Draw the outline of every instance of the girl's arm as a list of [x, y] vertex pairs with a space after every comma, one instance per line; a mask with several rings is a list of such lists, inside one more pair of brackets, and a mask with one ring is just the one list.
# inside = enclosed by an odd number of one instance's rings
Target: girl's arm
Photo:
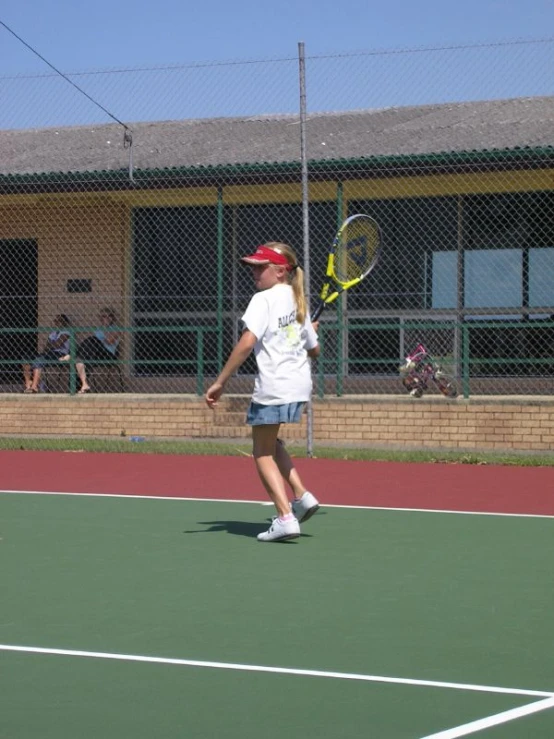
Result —
[[245, 330], [229, 356], [218, 378], [209, 388], [205, 396], [206, 402], [210, 408], [214, 407], [221, 396], [225, 385], [229, 379], [240, 367], [252, 352], [257, 340], [256, 336], [250, 330]]
[[[308, 356], [313, 359], [317, 358], [319, 356], [320, 352], [320, 347], [318, 343], [316, 346], [311, 349], [307, 350]], [[319, 321], [314, 321], [316, 322], [312, 322], [312, 327], [316, 334], [318, 330], [319, 326]]]

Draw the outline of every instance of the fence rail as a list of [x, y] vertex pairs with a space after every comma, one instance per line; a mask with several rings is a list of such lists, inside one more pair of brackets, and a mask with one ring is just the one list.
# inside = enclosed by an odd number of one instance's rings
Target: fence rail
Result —
[[[486, 395], [545, 395], [554, 392], [554, 320], [536, 322], [522, 321], [414, 321], [399, 317], [390, 322], [355, 319], [345, 325], [330, 318], [321, 322], [319, 331], [322, 353], [314, 367], [314, 388], [316, 396], [359, 394], [404, 394], [400, 370], [406, 356], [419, 344], [423, 344], [442, 370], [456, 380], [459, 397]], [[121, 373], [121, 384], [111, 388], [110, 392], [143, 392], [154, 393], [185, 392], [201, 396], [218, 369], [218, 361], [213, 350], [223, 341], [222, 330], [216, 326], [184, 326], [168, 325], [160, 328], [115, 326], [111, 329], [123, 335], [121, 352], [114, 360], [92, 359], [86, 361], [87, 368], [116, 366]], [[76, 363], [79, 359], [79, 341], [99, 329], [93, 326], [79, 326], [68, 329], [71, 359], [62, 365], [56, 358], [42, 361], [46, 378], [43, 389], [48, 392], [48, 373], [64, 369], [68, 376], [65, 385], [57, 383], [55, 392], [77, 393]], [[136, 352], [143, 337], [154, 333], [165, 338], [176, 336], [186, 340], [193, 355], [189, 358], [172, 359], [161, 354], [145, 358]], [[37, 353], [0, 360], [1, 392], [20, 392], [23, 387], [22, 366], [36, 363]], [[251, 364], [235, 377], [229, 388], [236, 393], [250, 393], [254, 368]], [[36, 339], [37, 329], [2, 328], [0, 336], [29, 335]], [[356, 353], [351, 347], [366, 347], [368, 334], [373, 335], [376, 348], [370, 355]], [[39, 347], [52, 329], [45, 327], [38, 332]], [[491, 331], [498, 341], [485, 340], [482, 335]], [[500, 332], [506, 334], [506, 341], [498, 343]]]

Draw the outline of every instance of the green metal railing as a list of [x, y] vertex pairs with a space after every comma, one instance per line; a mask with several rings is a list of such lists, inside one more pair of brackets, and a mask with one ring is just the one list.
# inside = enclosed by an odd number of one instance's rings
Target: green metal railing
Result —
[[[358, 331], [379, 331], [393, 334], [410, 333], [420, 337], [405, 345], [404, 356], [420, 342], [427, 346], [431, 354], [460, 384], [460, 394], [466, 399], [470, 397], [471, 379], [488, 378], [509, 378], [517, 392], [517, 381], [532, 377], [552, 377], [554, 373], [554, 322], [545, 320], [539, 323], [515, 321], [469, 321], [460, 323], [451, 321], [411, 321], [402, 325], [376, 322], [357, 323], [346, 327], [340, 322], [321, 322], [319, 328], [321, 352], [316, 371], [315, 394], [321, 398], [330, 393], [326, 390], [326, 380], [331, 376], [334, 380], [335, 390], [334, 395], [340, 396], [344, 394], [345, 378], [355, 376], [366, 376], [394, 378], [404, 357], [400, 351], [400, 338], [398, 354], [381, 356], [374, 353], [371, 357], [355, 358], [345, 356], [343, 341], [345, 336], [352, 340]], [[476, 336], [479, 332], [488, 330], [494, 332], [513, 331], [516, 337], [511, 346], [506, 348], [503, 354], [483, 356], [472, 350], [472, 333], [474, 334], [473, 343], [477, 343]], [[539, 356], [526, 349], [526, 332], [537, 330], [553, 333], [552, 353]], [[450, 332], [453, 340], [442, 342], [450, 345], [446, 351], [438, 352], [429, 345], [425, 336], [431, 333]], [[388, 371], [383, 371], [382, 367], [388, 367]]]
[[[112, 326], [111, 330], [122, 334], [134, 336], [141, 333], [188, 334], [195, 336], [196, 351], [194, 360], [182, 358], [176, 359], [160, 358], [146, 359], [134, 357], [127, 359], [123, 357], [116, 357], [112, 360], [87, 360], [87, 365], [120, 366], [179, 366], [196, 367], [196, 395], [203, 395], [206, 375], [206, 364], [212, 364], [220, 366], [221, 344], [221, 332], [218, 327], [208, 326], [185, 326], [139, 327]], [[69, 369], [69, 393], [73, 395], [77, 393], [77, 377], [76, 364], [78, 360], [77, 353], [78, 342], [77, 337], [83, 335], [93, 335], [96, 330], [105, 327], [91, 326], [76, 326], [63, 329], [69, 334], [70, 360], [63, 365]], [[59, 327], [43, 327], [39, 328], [6, 328], [0, 329], [0, 335], [27, 334], [39, 334], [47, 337], [50, 332], [59, 330]], [[216, 360], [206, 358], [205, 339], [206, 334], [216, 334], [218, 338], [218, 356]], [[0, 359], [0, 368], [10, 366], [28, 364], [32, 365], [41, 349], [31, 355], [23, 358]], [[60, 366], [59, 360], [45, 360], [44, 367]]]
[[[452, 321], [412, 321], [394, 324], [376, 321], [349, 323], [339, 320], [320, 322], [319, 337], [322, 350], [315, 369], [315, 395], [321, 398], [329, 394], [340, 396], [354, 392], [358, 394], [378, 392], [378, 382], [387, 382], [391, 392], [402, 393], [401, 385], [392, 383], [398, 376], [398, 368], [403, 360], [400, 338], [402, 331], [410, 340], [404, 342], [406, 355], [420, 342], [426, 345], [431, 354], [459, 384], [461, 397], [470, 398], [472, 380], [498, 378], [509, 379], [516, 393], [518, 380], [525, 378], [554, 378], [554, 357], [544, 349], [539, 356], [526, 348], [527, 331], [542, 330], [541, 338], [552, 333], [554, 349], [554, 322], [488, 321], [471, 321], [459, 323]], [[219, 324], [210, 326], [178, 326], [112, 327], [134, 341], [140, 334], [190, 335], [195, 347], [194, 356], [187, 358], [169, 358], [158, 356], [143, 358], [137, 354], [128, 338], [121, 343], [127, 350], [112, 361], [92, 360], [86, 364], [129, 366], [134, 377], [143, 377], [152, 380], [178, 375], [179, 371], [159, 374], [144, 372], [148, 367], [185, 367], [191, 371], [187, 376], [193, 379], [197, 396], [203, 395], [206, 379], [217, 374], [222, 365], [224, 340], [222, 328]], [[390, 345], [398, 343], [398, 353], [383, 353], [376, 343], [372, 356], [348, 356], [348, 342], [355, 343], [357, 332], [391, 332]], [[92, 334], [100, 327], [94, 326], [68, 327], [70, 347], [70, 361], [66, 363], [69, 371], [69, 392], [74, 395], [77, 390], [77, 373], [76, 369], [78, 338]], [[55, 327], [33, 328], [0, 328], [0, 338], [9, 335], [48, 335]], [[7, 367], [14, 371], [23, 364], [33, 364], [43, 342], [39, 342], [39, 350], [29, 356], [0, 359], [0, 372]], [[486, 356], [477, 353], [480, 345], [487, 345], [489, 336], [497, 338], [510, 330], [499, 350]], [[443, 352], [433, 348], [433, 337], [442, 336]], [[208, 347], [207, 340], [208, 335], [216, 336]], [[479, 332], [493, 332], [479, 339]], [[44, 366], [58, 365], [54, 359]], [[328, 389], [331, 377], [333, 390]]]

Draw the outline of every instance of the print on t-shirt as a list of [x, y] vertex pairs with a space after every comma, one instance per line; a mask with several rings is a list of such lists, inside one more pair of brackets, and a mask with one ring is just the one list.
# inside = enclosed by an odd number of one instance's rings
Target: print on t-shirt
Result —
[[292, 355], [300, 353], [303, 351], [301, 339], [301, 326], [296, 320], [296, 310], [287, 316], [278, 318], [278, 330], [276, 333], [277, 345], [282, 353]]

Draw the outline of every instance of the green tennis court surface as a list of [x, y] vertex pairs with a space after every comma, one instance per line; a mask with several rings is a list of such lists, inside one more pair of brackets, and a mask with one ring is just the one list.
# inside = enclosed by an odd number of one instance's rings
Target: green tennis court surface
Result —
[[552, 606], [553, 519], [328, 508], [304, 526], [302, 538], [285, 544], [260, 544], [254, 540], [273, 510], [258, 504], [74, 496], [4, 495], [0, 495], [0, 598], [0, 736], [8, 739], [198, 737], [369, 737], [383, 739], [473, 736], [550, 739], [554, 734], [554, 648], [551, 636]]

